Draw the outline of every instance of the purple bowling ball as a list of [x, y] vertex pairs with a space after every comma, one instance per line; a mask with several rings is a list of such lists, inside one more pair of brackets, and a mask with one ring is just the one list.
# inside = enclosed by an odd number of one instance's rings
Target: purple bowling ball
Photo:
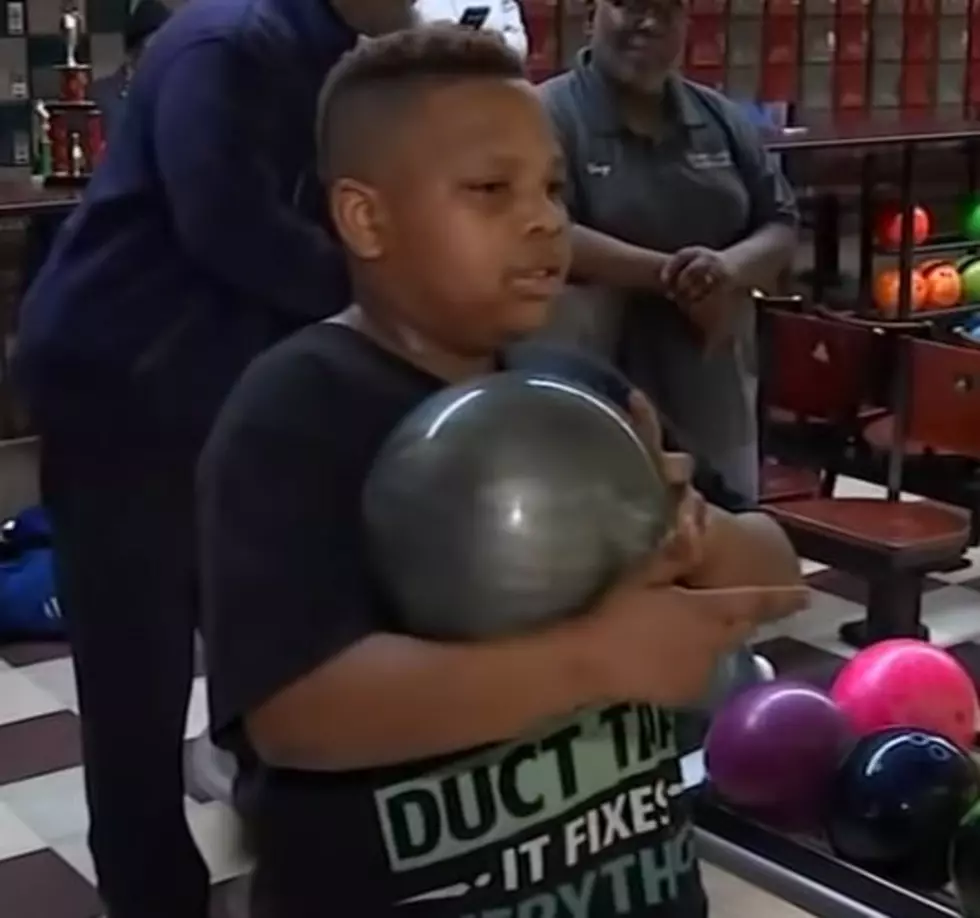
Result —
[[722, 708], [713, 719], [705, 743], [706, 768], [713, 786], [720, 796], [732, 805], [768, 814], [773, 820], [781, 813], [790, 821], [805, 821], [808, 813], [817, 814], [823, 797], [851, 738], [846, 719], [828, 695], [813, 686], [798, 681], [778, 680], [746, 689]]

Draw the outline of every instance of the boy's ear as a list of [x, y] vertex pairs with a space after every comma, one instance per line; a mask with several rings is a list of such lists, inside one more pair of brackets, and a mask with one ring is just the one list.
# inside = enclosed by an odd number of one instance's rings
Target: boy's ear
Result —
[[369, 185], [351, 178], [341, 178], [334, 182], [329, 192], [329, 207], [333, 224], [346, 249], [358, 259], [368, 261], [382, 257], [384, 246], [384, 209], [377, 191]]

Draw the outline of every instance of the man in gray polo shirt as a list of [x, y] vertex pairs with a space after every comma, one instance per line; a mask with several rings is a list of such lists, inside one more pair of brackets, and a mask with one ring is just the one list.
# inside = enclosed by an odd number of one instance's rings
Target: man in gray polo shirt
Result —
[[791, 189], [762, 146], [758, 133], [733, 103], [712, 90], [683, 79], [675, 69], [684, 45], [685, 15], [683, 0], [596, 0], [591, 44], [571, 71], [546, 82], [540, 90], [557, 128], [569, 164], [568, 206], [575, 225], [572, 278], [580, 285], [556, 316], [555, 336], [582, 338], [583, 318], [590, 341], [651, 396], [694, 453], [714, 464], [729, 486], [753, 500], [758, 492], [755, 325], [750, 289], [769, 286], [793, 256], [798, 218]]

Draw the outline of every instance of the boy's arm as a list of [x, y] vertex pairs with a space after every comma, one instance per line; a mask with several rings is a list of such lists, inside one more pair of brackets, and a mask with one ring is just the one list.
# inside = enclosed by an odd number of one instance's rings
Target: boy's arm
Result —
[[709, 506], [705, 523], [704, 546], [704, 561], [696, 571], [684, 579], [689, 586], [700, 588], [719, 588], [735, 586], [789, 586], [803, 584], [799, 559], [788, 538], [779, 525], [763, 512], [732, 514], [717, 507]]
[[[682, 583], [693, 588], [796, 586], [803, 584], [799, 559], [788, 538], [779, 525], [762, 512], [739, 512], [743, 508], [734, 501], [736, 513], [708, 503], [693, 487], [690, 474], [675, 480], [675, 484], [686, 486], [679, 510], [678, 533], [681, 545], [677, 546], [682, 556], [692, 552], [699, 559], [693, 571], [685, 571]], [[663, 452], [664, 433], [661, 419], [649, 399], [640, 390], [634, 389], [628, 395], [628, 409], [639, 437], [653, 454], [664, 453], [666, 470], [678, 466], [676, 459], [686, 456], [688, 468], [697, 471], [697, 464], [690, 454]]]
[[[536, 725], [604, 700], [593, 682], [582, 644], [571, 627], [558, 627], [527, 637], [483, 643], [445, 644], [389, 633], [374, 633], [283, 689], [246, 717], [247, 735], [260, 757], [269, 764], [294, 769], [341, 771], [398, 764], [510, 739], [525, 733]], [[338, 709], [337, 699], [344, 699], [343, 709]]]
[[586, 165], [578, 154], [576, 140], [577, 102], [569, 88], [566, 74], [546, 81], [537, 87], [538, 96], [549, 115], [564, 153], [568, 177], [565, 194], [565, 202], [571, 221], [572, 261], [569, 280], [579, 283], [607, 286], [612, 288], [662, 291], [661, 274], [669, 259], [666, 255], [633, 244], [589, 227], [584, 221], [585, 202], [582, 190]]
[[278, 348], [263, 356], [246, 374], [226, 404], [202, 458], [199, 480], [204, 625], [213, 729], [219, 741], [243, 729], [261, 758], [272, 766], [310, 770], [353, 770], [427, 758], [519, 736], [544, 722], [590, 704], [642, 698], [671, 706], [698, 695], [715, 655], [745, 638], [763, 608], [800, 605], [799, 594], [675, 590], [648, 585], [645, 569], [630, 573], [626, 583], [609, 591], [597, 610], [532, 634], [482, 643], [440, 644], [391, 633], [363, 547], [360, 501], [364, 474], [376, 452], [380, 419], [372, 413], [369, 382], [346, 375], [334, 382], [317, 359]]
[[388, 632], [363, 546], [360, 499], [364, 474], [377, 447], [376, 416], [355, 392], [359, 379], [332, 379], [317, 360], [282, 359], [280, 347], [256, 361], [231, 395], [202, 456], [198, 482], [204, 630], [213, 728], [218, 738], [243, 729], [264, 761], [283, 767], [341, 770], [425, 757], [512, 737], [536, 724], [597, 700], [592, 669], [581, 658], [590, 645], [560, 627], [539, 636], [483, 644], [438, 644]]

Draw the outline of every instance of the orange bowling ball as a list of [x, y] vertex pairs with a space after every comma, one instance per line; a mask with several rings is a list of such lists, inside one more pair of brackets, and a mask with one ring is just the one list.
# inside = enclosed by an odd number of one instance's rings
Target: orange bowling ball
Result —
[[[901, 243], [903, 216], [900, 206], [890, 205], [881, 210], [877, 221], [876, 234], [880, 245], [898, 249]], [[924, 207], [916, 206], [913, 210], [913, 243], [917, 245], [923, 244], [930, 235], [932, 221], [929, 213]]]
[[[899, 307], [900, 273], [897, 268], [888, 268], [879, 272], [874, 280], [873, 297], [876, 308], [884, 317], [893, 318], [897, 316]], [[920, 271], [913, 270], [910, 277], [911, 287], [911, 306], [912, 310], [921, 309], [926, 302], [929, 288], [926, 280]]]
[[941, 309], [954, 307], [960, 303], [963, 291], [962, 279], [956, 267], [952, 262], [939, 259], [932, 259], [921, 264], [916, 268], [922, 275], [925, 281], [927, 289], [924, 305], [926, 309]]

